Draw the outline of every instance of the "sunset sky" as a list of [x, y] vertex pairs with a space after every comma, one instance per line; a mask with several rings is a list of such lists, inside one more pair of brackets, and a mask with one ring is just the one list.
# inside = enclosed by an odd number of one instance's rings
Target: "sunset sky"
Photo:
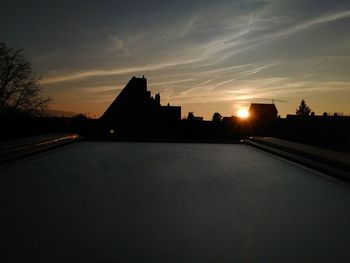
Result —
[[110, 0], [82, 1], [34, 1], [0, 0], [0, 40], [11, 46], [22, 48], [32, 62], [34, 70], [42, 76], [41, 84], [44, 92], [54, 99], [53, 109], [85, 113], [92, 117], [99, 117], [114, 99], [132, 76], [146, 76], [151, 93], [161, 92], [161, 104], [181, 105], [183, 117], [190, 111], [209, 120], [215, 111], [225, 116], [235, 115], [240, 108], [248, 108], [251, 102], [270, 102], [273, 98], [282, 117], [289, 113], [294, 113], [303, 98], [317, 115], [325, 112], [350, 114], [350, 0], [250, 0], [154, 1], [114, 1]]

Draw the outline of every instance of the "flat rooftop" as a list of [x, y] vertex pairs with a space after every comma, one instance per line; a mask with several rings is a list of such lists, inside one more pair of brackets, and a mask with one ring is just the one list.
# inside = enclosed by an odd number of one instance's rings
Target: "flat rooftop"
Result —
[[78, 142], [73, 144], [28, 157], [0, 166], [0, 189], [3, 226], [0, 237], [2, 247], [7, 253], [2, 254], [2, 262], [128, 262], [133, 261], [166, 262], [346, 262], [350, 256], [350, 189], [348, 184], [332, 179], [320, 173], [247, 145], [237, 144], [126, 143], [112, 142]]

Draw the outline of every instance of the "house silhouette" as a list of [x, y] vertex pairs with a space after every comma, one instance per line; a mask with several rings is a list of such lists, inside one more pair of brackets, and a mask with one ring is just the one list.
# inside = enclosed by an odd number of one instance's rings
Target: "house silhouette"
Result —
[[261, 121], [268, 121], [276, 119], [277, 117], [278, 112], [276, 107], [275, 104], [256, 103], [252, 103], [250, 106], [249, 111], [249, 115], [252, 120]]

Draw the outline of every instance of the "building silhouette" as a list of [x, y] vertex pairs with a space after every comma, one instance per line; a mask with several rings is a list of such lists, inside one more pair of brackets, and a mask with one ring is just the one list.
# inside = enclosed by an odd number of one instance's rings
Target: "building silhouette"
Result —
[[266, 121], [270, 121], [276, 119], [277, 117], [278, 112], [276, 107], [275, 104], [256, 103], [252, 103], [250, 106], [249, 111], [249, 115], [252, 120]]
[[275, 104], [257, 103], [253, 103], [250, 105], [249, 112], [249, 124], [251, 129], [251, 133], [255, 135], [266, 136], [273, 134], [277, 120], [277, 114], [278, 112], [276, 107]]
[[145, 77], [137, 78], [134, 75], [110, 106], [109, 106], [100, 119], [104, 121], [111, 122], [117, 121], [120, 122], [129, 122], [132, 120], [158, 122], [162, 122], [177, 121], [181, 119], [181, 107], [179, 106], [161, 106], [160, 101], [160, 95], [158, 92], [153, 98], [150, 91], [147, 90], [147, 80]]

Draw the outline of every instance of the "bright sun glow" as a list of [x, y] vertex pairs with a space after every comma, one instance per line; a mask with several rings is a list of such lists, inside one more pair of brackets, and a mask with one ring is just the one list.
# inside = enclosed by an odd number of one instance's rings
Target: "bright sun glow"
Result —
[[237, 115], [238, 117], [243, 118], [247, 118], [249, 116], [249, 112], [245, 109], [240, 109], [239, 111], [238, 109]]

